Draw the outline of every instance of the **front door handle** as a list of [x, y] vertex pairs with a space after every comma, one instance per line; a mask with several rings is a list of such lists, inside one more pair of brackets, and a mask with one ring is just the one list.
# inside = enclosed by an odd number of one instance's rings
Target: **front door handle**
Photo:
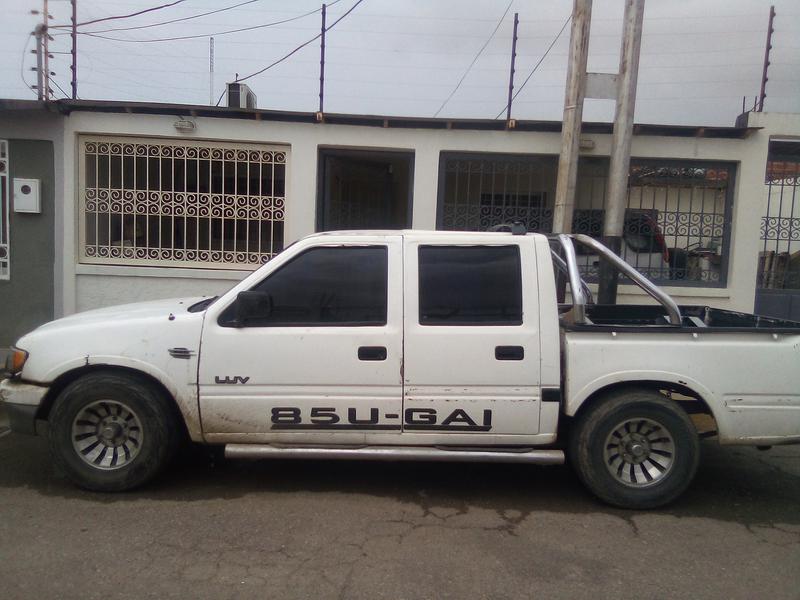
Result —
[[384, 361], [387, 357], [387, 351], [386, 347], [378, 346], [363, 346], [358, 348], [358, 359], [364, 361]]
[[524, 360], [524, 348], [521, 346], [497, 346], [495, 349], [495, 356], [496, 360]]

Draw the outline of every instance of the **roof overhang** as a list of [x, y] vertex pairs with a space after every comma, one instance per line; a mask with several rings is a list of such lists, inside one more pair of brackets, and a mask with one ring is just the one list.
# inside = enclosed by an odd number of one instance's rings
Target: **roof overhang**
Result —
[[[88, 112], [169, 115], [188, 117], [222, 118], [280, 122], [320, 123], [320, 114], [313, 112], [287, 111], [163, 103], [90, 100], [58, 100], [49, 102], [9, 99], [0, 99], [0, 111], [41, 110], [68, 115], [74, 112]], [[502, 131], [509, 130], [505, 120], [489, 119], [456, 119], [326, 113], [321, 117], [324, 124], [404, 129]], [[742, 126], [726, 127], [717, 127], [682, 125], [634, 124], [633, 134], [637, 136], [696, 137], [742, 139], [760, 128]], [[508, 131], [560, 133], [562, 125], [561, 121], [527, 120], [515, 120], [513, 129]], [[612, 134], [613, 124], [602, 122], [584, 122], [582, 129], [583, 134]]]

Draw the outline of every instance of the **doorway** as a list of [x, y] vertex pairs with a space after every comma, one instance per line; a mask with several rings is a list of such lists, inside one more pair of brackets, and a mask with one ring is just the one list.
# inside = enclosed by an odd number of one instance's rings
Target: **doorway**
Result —
[[411, 227], [413, 176], [413, 153], [367, 150], [321, 149], [319, 159], [319, 183], [317, 209], [317, 231], [376, 229], [402, 229]]

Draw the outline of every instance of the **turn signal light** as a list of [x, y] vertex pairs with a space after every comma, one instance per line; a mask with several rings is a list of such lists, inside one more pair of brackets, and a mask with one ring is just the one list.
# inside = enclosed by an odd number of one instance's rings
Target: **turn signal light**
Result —
[[5, 370], [11, 375], [15, 375], [21, 372], [28, 357], [28, 352], [14, 347], [12, 347], [6, 359]]

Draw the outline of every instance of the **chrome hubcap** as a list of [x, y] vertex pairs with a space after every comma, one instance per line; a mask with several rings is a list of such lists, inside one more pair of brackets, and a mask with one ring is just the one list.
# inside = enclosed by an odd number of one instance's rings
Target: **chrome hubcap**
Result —
[[82, 460], [93, 467], [106, 470], [118, 469], [130, 463], [139, 453], [143, 437], [141, 422], [131, 408], [120, 402], [111, 400], [101, 400], [88, 405], [76, 416], [72, 428], [72, 441], [73, 447]]
[[662, 425], [650, 419], [641, 418], [623, 421], [614, 428], [606, 439], [604, 454], [605, 463], [609, 471], [616, 480], [628, 486], [639, 487], [653, 485], [665, 477], [674, 464], [675, 446], [672, 436]]

